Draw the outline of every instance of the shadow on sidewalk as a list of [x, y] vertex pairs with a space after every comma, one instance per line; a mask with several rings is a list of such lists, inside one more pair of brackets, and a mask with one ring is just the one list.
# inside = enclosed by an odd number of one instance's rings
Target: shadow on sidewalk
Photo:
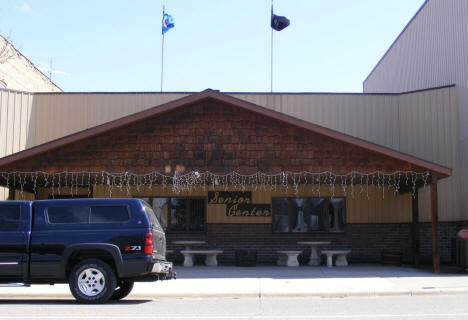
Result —
[[[41, 299], [25, 298], [23, 299], [0, 299], [0, 305], [4, 304], [31, 305], [79, 305], [83, 304], [73, 299]], [[149, 300], [122, 300], [114, 302], [107, 302], [106, 305], [136, 305], [151, 302], [153, 300]]]
[[202, 265], [197, 265], [193, 267], [174, 266], [178, 279], [197, 279], [206, 278], [210, 279], [223, 278], [263, 278], [286, 279], [334, 278], [370, 278], [375, 277], [384, 278], [407, 277], [445, 277], [468, 276], [465, 272], [460, 272], [459, 268], [448, 266], [443, 266], [441, 274], [433, 274], [431, 266], [424, 266], [418, 269], [408, 266], [386, 266], [378, 264], [353, 264], [346, 267], [337, 267], [329, 268], [325, 266], [307, 266], [291, 267], [269, 266], [264, 265], [253, 267], [240, 267], [223, 265], [216, 267], [209, 267]]

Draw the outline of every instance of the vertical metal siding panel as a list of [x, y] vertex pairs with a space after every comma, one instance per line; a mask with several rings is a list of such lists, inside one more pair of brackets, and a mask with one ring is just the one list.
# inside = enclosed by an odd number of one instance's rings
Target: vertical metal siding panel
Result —
[[34, 140], [35, 136], [36, 127], [35, 126], [35, 112], [33, 111], [34, 105], [34, 95], [30, 93], [29, 97], [28, 106], [28, 113], [27, 115], [28, 119], [28, 123], [26, 136], [26, 140], [25, 149], [29, 148]]
[[[49, 97], [45, 95], [43, 103], [40, 107], [36, 105], [36, 110], [37, 108], [38, 112], [39, 117], [37, 117], [38, 120], [36, 130], [37, 134], [36, 135], [36, 143], [39, 144], [48, 140], [46, 138], [48, 133], [49, 127], [49, 122], [45, 120], [48, 118], [50, 122], [50, 117], [49, 119], [50, 112]], [[37, 96], [35, 99], [36, 99], [37, 102]]]
[[6, 154], [9, 155], [9, 154], [13, 153], [14, 147], [14, 133], [15, 111], [14, 105], [15, 101], [15, 93], [9, 92], [8, 96], [7, 105], [8, 110], [7, 115], [7, 127], [6, 131], [7, 143]]
[[30, 108], [32, 94], [12, 91], [0, 91], [0, 157], [2, 157], [22, 150], [26, 147], [27, 133], [29, 126], [29, 120], [28, 115]]
[[81, 126], [82, 130], [88, 129], [93, 126], [92, 123], [95, 119], [95, 115], [93, 114], [93, 110], [95, 110], [98, 108], [90, 108], [90, 106], [85, 103], [86, 96], [81, 95], [75, 99], [77, 108], [78, 108], [82, 109], [83, 115], [82, 124]]
[[56, 123], [60, 121], [57, 117], [57, 113], [56, 106], [57, 99], [56, 99], [51, 96], [50, 96], [49, 100], [48, 107], [49, 114], [48, 121], [44, 122], [46, 123], [48, 128], [47, 133], [45, 137], [45, 141], [51, 141], [55, 135], [55, 134], [58, 130], [59, 123]]
[[[36, 105], [36, 109], [38, 110], [38, 120], [36, 128], [36, 144], [40, 144], [43, 142], [47, 141], [47, 137], [50, 125], [50, 107], [49, 96], [44, 96], [42, 100], [41, 105]], [[38, 101], [38, 97], [35, 97], [36, 102]]]
[[0, 91], [0, 157], [4, 157], [7, 153], [7, 127], [8, 101], [7, 96], [8, 92], [4, 91]]
[[77, 122], [76, 120], [77, 125], [75, 129], [75, 130], [80, 131], [86, 128], [87, 127], [86, 110], [85, 108], [81, 108], [79, 104], [79, 100], [78, 99], [74, 99], [71, 103], [73, 111], [73, 112], [77, 117]]
[[[40, 122], [41, 116], [43, 112], [42, 111], [38, 106], [37, 102], [38, 98], [37, 96], [33, 96], [33, 101], [31, 109], [31, 129], [29, 133], [28, 140], [28, 148], [30, 148], [37, 145], [39, 130], [38, 126]], [[42, 126], [44, 125], [43, 123]]]
[[19, 150], [24, 150], [26, 145], [26, 137], [28, 129], [28, 102], [29, 104], [28, 94], [22, 94], [21, 97], [21, 108], [20, 129], [20, 137]]
[[358, 102], [358, 107], [354, 116], [356, 120], [355, 119], [354, 125], [355, 125], [354, 129], [356, 133], [355, 135], [361, 139], [365, 139], [365, 131], [366, 123], [362, 120], [364, 120], [363, 114], [364, 115], [367, 108], [368, 102], [369, 104], [369, 99], [362, 99], [362, 100]]

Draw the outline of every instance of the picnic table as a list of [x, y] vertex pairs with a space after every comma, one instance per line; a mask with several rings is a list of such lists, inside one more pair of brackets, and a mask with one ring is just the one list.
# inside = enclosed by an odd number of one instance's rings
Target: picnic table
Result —
[[318, 254], [317, 247], [320, 245], [328, 245], [332, 243], [329, 241], [298, 241], [300, 242], [296, 242], [300, 245], [306, 245], [310, 246], [311, 250], [309, 262], [308, 264], [311, 266], [319, 266], [320, 264], [320, 255]]

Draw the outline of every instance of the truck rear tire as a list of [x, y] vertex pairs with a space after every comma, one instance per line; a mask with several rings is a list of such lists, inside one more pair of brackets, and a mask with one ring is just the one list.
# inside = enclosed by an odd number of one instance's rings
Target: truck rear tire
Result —
[[116, 286], [116, 277], [114, 272], [110, 266], [102, 260], [96, 259], [87, 259], [80, 262], [72, 268], [69, 278], [69, 284], [70, 290], [74, 297], [81, 303], [93, 304], [106, 303], [114, 293]]
[[116, 301], [122, 299], [127, 296], [132, 290], [134, 285], [134, 281], [126, 280], [120, 280], [118, 281], [117, 282], [117, 286], [113, 294], [110, 299], [111, 300]]

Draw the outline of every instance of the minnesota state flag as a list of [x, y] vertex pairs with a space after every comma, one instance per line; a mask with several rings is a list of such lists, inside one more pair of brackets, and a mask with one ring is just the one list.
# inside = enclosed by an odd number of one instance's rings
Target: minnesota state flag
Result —
[[167, 14], [168, 13], [163, 13], [162, 26], [162, 33], [163, 35], [168, 31], [175, 26], [174, 21], [171, 15]]

